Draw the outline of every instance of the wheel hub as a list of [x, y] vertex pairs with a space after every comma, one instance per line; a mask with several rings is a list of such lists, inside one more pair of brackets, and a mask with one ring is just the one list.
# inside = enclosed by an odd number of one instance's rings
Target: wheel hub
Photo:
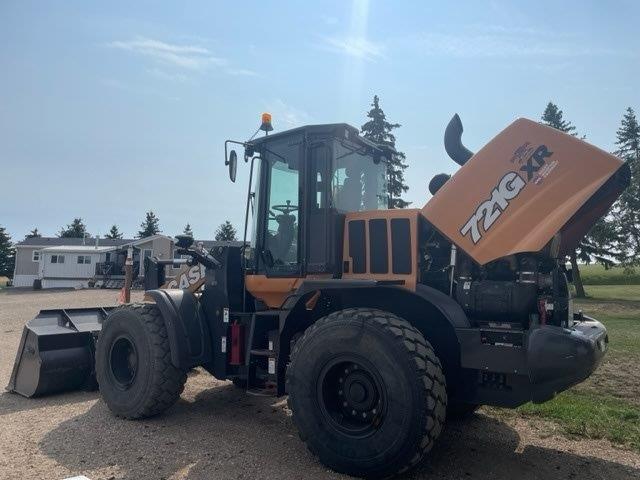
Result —
[[128, 389], [134, 381], [138, 367], [138, 355], [134, 344], [130, 338], [124, 336], [117, 339], [112, 345], [109, 357], [109, 364], [111, 373], [115, 379], [116, 385], [122, 389]]
[[346, 409], [350, 411], [356, 410], [356, 413], [369, 415], [376, 404], [378, 399], [378, 395], [376, 391], [376, 387], [369, 375], [355, 364], [353, 364], [343, 380], [344, 386], [343, 390], [345, 400], [347, 403]]
[[362, 361], [335, 361], [324, 369], [318, 394], [322, 409], [334, 427], [352, 436], [366, 436], [381, 425], [384, 401], [383, 390], [379, 378], [373, 373], [371, 368]]

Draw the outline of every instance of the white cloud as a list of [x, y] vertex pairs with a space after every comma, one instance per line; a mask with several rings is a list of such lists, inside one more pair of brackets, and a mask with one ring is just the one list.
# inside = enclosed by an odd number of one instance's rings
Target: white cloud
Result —
[[385, 46], [381, 43], [370, 40], [362, 36], [347, 36], [345, 37], [335, 36], [329, 37], [321, 37], [322, 41], [320, 47], [326, 50], [357, 58], [373, 61], [380, 58], [385, 58]]
[[107, 44], [108, 47], [124, 50], [143, 56], [150, 58], [158, 62], [175, 66], [186, 69], [197, 70], [201, 70], [211, 66], [223, 66], [227, 64], [227, 59], [216, 57], [206, 48], [198, 45], [177, 45], [142, 37], [137, 37], [132, 40], [124, 41], [114, 41]]
[[[106, 44], [107, 47], [130, 52], [150, 60], [156, 66], [147, 69], [150, 74], [161, 79], [182, 82], [188, 79], [184, 71], [206, 71], [210, 69], [216, 69], [229, 75], [238, 76], [259, 76], [258, 72], [245, 68], [236, 68], [225, 58], [216, 56], [206, 47], [196, 44], [174, 44], [138, 36], [131, 40], [125, 41], [118, 40]], [[167, 71], [172, 68], [179, 71]]]

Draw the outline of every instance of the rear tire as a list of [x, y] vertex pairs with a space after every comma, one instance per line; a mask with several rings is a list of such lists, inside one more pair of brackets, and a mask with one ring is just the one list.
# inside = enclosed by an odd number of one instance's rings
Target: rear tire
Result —
[[385, 477], [406, 471], [419, 463], [434, 444], [444, 425], [447, 401], [446, 385], [440, 362], [429, 343], [410, 323], [390, 313], [373, 309], [351, 308], [330, 314], [310, 326], [295, 345], [287, 375], [290, 408], [301, 438], [322, 463], [338, 472], [370, 478]]
[[156, 304], [131, 304], [113, 311], [104, 321], [97, 344], [96, 355], [96, 375], [102, 397], [113, 413], [124, 418], [135, 419], [157, 415], [172, 406], [179, 398], [187, 378], [186, 371], [176, 368], [171, 362], [171, 354], [164, 321]]

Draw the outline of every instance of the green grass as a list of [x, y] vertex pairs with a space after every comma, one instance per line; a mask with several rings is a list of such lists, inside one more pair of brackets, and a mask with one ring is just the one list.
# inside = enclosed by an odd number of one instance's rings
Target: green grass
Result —
[[640, 285], [585, 285], [585, 291], [588, 297], [596, 301], [605, 300], [636, 301], [640, 301]]
[[519, 408], [517, 412], [526, 417], [544, 417], [555, 421], [560, 424], [567, 434], [590, 438], [604, 438], [616, 443], [624, 445], [640, 451], [640, 408], [625, 401], [608, 396], [571, 390], [561, 394], [553, 400], [539, 405], [527, 404]]
[[505, 416], [516, 415], [527, 418], [536, 417], [546, 419], [558, 424], [567, 435], [591, 438], [602, 438], [640, 452], [640, 356], [640, 285], [634, 286], [617, 285], [595, 286], [587, 287], [587, 293], [593, 296], [589, 299], [576, 301], [576, 306], [603, 322], [607, 328], [609, 336], [609, 349], [603, 365], [585, 382], [559, 395], [551, 401], [538, 405], [529, 403], [512, 412], [489, 410]]
[[[640, 316], [636, 312], [631, 314], [617, 314], [613, 316], [605, 314], [599, 316], [599, 320], [603, 322], [607, 329], [610, 341], [608, 354], [615, 356], [636, 357], [640, 360]], [[638, 387], [640, 395], [640, 384]]]
[[632, 273], [626, 273], [624, 268], [618, 267], [611, 268], [607, 270], [602, 265], [596, 264], [592, 264], [590, 265], [579, 265], [580, 272], [584, 285], [640, 285], [640, 269], [638, 269]]

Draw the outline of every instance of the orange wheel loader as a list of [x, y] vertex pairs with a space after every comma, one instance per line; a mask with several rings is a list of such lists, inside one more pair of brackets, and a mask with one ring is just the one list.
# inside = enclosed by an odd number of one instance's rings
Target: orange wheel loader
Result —
[[573, 310], [565, 258], [629, 184], [629, 167], [615, 157], [583, 141], [524, 118], [515, 121], [474, 154], [461, 142], [462, 124], [456, 114], [445, 131], [445, 149], [460, 168], [453, 176], [439, 175], [430, 182], [432, 197], [422, 209], [390, 209], [388, 163], [394, 151], [361, 137], [357, 129], [345, 124], [312, 125], [270, 135], [270, 117], [263, 117], [264, 136], [244, 142], [225, 142], [225, 161], [234, 182], [239, 156], [228, 144], [239, 144], [249, 171], [244, 244], [204, 250], [193, 247], [191, 237], [177, 236], [178, 253], [207, 269], [202, 290], [152, 289], [145, 293], [150, 301], [115, 308], [43, 311], [25, 327], [9, 389], [29, 397], [98, 383], [102, 398], [115, 415], [132, 420], [159, 414], [175, 403], [183, 390], [189, 368], [202, 367], [219, 380], [230, 380], [250, 394], [286, 396], [301, 439], [323, 464], [338, 472], [365, 477], [388, 477], [411, 469], [432, 449], [448, 418], [470, 414], [481, 404], [514, 408], [526, 402], [544, 402], [585, 379], [597, 368], [607, 349], [607, 333], [601, 322]]

